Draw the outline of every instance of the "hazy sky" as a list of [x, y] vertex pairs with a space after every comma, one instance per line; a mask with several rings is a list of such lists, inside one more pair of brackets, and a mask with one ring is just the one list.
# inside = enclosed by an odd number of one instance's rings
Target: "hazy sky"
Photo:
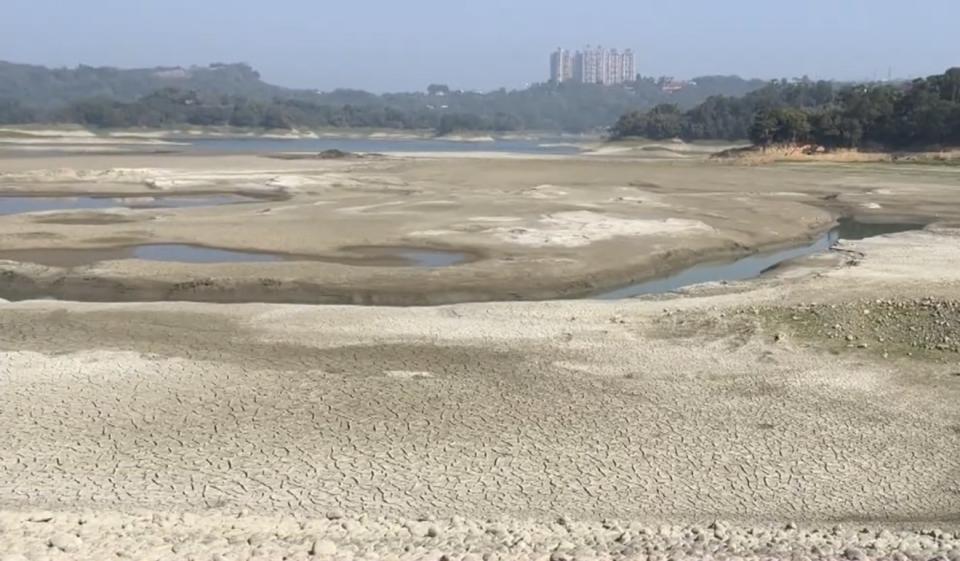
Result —
[[706, 74], [732, 74], [764, 78], [801, 76], [848, 79], [884, 78], [890, 66], [896, 76], [928, 75], [960, 64], [960, 42], [955, 31], [960, 20], [960, 0], [802, 0], [794, 3], [775, 0], [147, 0], [1, 0], [0, 7], [0, 60], [59, 66], [91, 65], [136, 66], [205, 64], [211, 62], [249, 62], [270, 82], [288, 86], [325, 89], [352, 87], [376, 91], [421, 89], [433, 81], [467, 89], [517, 87], [547, 78], [549, 52], [560, 45], [573, 49], [590, 43], [636, 50], [639, 73], [688, 77]]

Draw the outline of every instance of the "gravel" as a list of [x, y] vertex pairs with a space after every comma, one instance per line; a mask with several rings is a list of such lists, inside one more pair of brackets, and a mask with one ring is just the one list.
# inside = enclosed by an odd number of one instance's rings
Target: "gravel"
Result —
[[[79, 525], [80, 516], [64, 516], [41, 523], [29, 521], [30, 513], [0, 511], [0, 559], [104, 559], [108, 558], [197, 559], [232, 559], [256, 556], [269, 559], [422, 559], [426, 560], [537, 559], [661, 559], [822, 558], [851, 560], [896, 559], [957, 561], [960, 557], [960, 529], [925, 528], [894, 530], [858, 525], [817, 526], [793, 523], [761, 526], [746, 526], [720, 521], [707, 525], [653, 526], [629, 520], [608, 520], [564, 525], [517, 520], [439, 519], [425, 526], [437, 529], [437, 535], [404, 536], [404, 529], [425, 523], [385, 518], [347, 517], [353, 530], [347, 532], [342, 524], [322, 517], [317, 519], [286, 516], [259, 516], [213, 512], [175, 517], [107, 512], [84, 512], [84, 525]], [[83, 541], [75, 535], [82, 528], [99, 539]], [[258, 537], [254, 539], [229, 539], [234, 536]], [[195, 536], [210, 536], [201, 541]]]

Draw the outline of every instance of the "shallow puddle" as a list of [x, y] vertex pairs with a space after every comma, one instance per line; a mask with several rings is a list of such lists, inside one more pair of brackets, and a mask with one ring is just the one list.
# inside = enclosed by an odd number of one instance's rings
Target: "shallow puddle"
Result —
[[130, 249], [130, 258], [152, 261], [159, 261], [189, 263], [221, 263], [244, 262], [272, 262], [285, 260], [282, 256], [269, 253], [248, 252], [215, 248], [185, 244], [151, 244], [134, 246]]
[[469, 258], [467, 254], [459, 252], [428, 250], [398, 250], [397, 255], [404, 259], [408, 260], [415, 267], [436, 268], [453, 266], [467, 261]]
[[916, 223], [868, 223], [846, 218], [838, 220], [838, 226], [812, 243], [804, 246], [784, 250], [749, 256], [730, 263], [708, 263], [695, 266], [668, 277], [633, 284], [594, 296], [598, 299], [619, 299], [670, 292], [689, 286], [711, 282], [729, 282], [746, 280], [755, 278], [785, 262], [829, 250], [840, 240], [859, 240], [886, 234], [922, 229], [927, 225]]
[[[132, 259], [151, 261], [187, 263], [257, 263], [287, 261], [312, 261], [354, 266], [436, 268], [447, 267], [479, 259], [479, 255], [459, 251], [401, 247], [365, 246], [342, 248], [340, 255], [302, 255], [226, 249], [192, 244], [167, 243], [163, 244], [141, 244], [96, 248], [44, 248], [0, 251], [0, 260], [27, 262], [56, 267], [72, 267], [89, 265], [105, 261]], [[132, 241], [120, 238], [98, 240], [107, 243], [123, 243]]]
[[47, 248], [0, 251], [0, 260], [7, 260], [32, 263], [54, 267], [72, 267], [92, 265], [99, 262], [130, 259], [201, 264], [206, 263], [219, 263], [272, 262], [284, 260], [284, 256], [269, 253], [238, 251], [187, 244], [144, 244], [138, 245], [98, 248]]
[[395, 246], [353, 246], [342, 248], [343, 257], [323, 258], [328, 261], [357, 266], [389, 266], [435, 268], [447, 267], [477, 260], [479, 256], [463, 251]]
[[258, 201], [255, 198], [236, 194], [214, 195], [139, 196], [135, 197], [81, 196], [0, 196], [0, 215], [10, 215], [37, 212], [76, 210], [95, 210], [121, 208], [134, 209], [167, 208], [182, 208], [216, 206]]
[[921, 230], [927, 226], [923, 223], [877, 223], [863, 222], [848, 218], [842, 218], [838, 220], [838, 227], [834, 230], [842, 240], [861, 240], [882, 235], [917, 230]]

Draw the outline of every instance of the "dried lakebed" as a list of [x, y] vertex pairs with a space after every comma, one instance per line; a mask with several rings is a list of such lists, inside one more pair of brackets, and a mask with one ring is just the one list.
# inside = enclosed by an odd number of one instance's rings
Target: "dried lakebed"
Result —
[[[203, 558], [247, 556], [299, 559], [609, 559], [790, 558], [954, 560], [958, 554], [960, 381], [953, 364], [892, 353], [889, 359], [847, 344], [847, 335], [896, 345], [948, 335], [956, 321], [960, 270], [942, 265], [960, 260], [959, 230], [914, 232], [850, 243], [845, 247], [865, 256], [860, 264], [784, 281], [752, 283], [747, 289], [658, 301], [507, 303], [407, 309], [362, 307], [34, 302], [5, 304], [0, 311], [0, 391], [9, 401], [0, 410], [0, 449], [11, 451], [0, 463], [0, 525], [0, 551], [30, 558]], [[838, 324], [837, 355], [809, 339]]]

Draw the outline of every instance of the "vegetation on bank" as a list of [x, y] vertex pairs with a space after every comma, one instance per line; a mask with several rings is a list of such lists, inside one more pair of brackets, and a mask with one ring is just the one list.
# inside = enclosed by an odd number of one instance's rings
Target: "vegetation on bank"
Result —
[[941, 74], [899, 85], [880, 84], [858, 85], [839, 89], [826, 82], [775, 83], [737, 99], [721, 96], [712, 97], [693, 109], [684, 112], [674, 105], [660, 105], [648, 112], [632, 111], [622, 116], [611, 130], [613, 138], [642, 137], [659, 140], [673, 138], [688, 140], [732, 140], [748, 138], [756, 145], [764, 147], [776, 144], [814, 144], [827, 148], [865, 148], [898, 149], [925, 147], [960, 146], [960, 68], [952, 68]]
[[284, 88], [265, 83], [254, 69], [242, 64], [216, 64], [206, 67], [124, 70], [82, 66], [75, 69], [54, 69], [0, 62], [0, 125], [71, 124], [94, 128], [228, 127], [270, 129], [359, 129], [430, 130], [442, 135], [460, 131], [484, 133], [529, 130], [579, 132], [602, 130], [615, 121], [611, 136], [695, 140], [751, 140], [760, 147], [775, 144], [813, 144], [827, 148], [898, 148], [960, 145], [960, 67], [913, 83], [840, 86], [830, 82], [805, 80], [767, 82], [729, 77], [700, 77], [678, 90], [663, 88], [664, 81], [645, 77], [619, 87], [584, 84], [537, 84], [522, 90], [499, 90], [485, 93], [457, 91], [444, 84], [432, 84], [423, 92], [378, 95], [356, 90], [337, 90], [325, 93]]
[[205, 126], [255, 127], [280, 129], [367, 128], [412, 130], [427, 129], [443, 134], [455, 131], [506, 131], [529, 130], [579, 132], [604, 130], [630, 108], [650, 108], [667, 101], [680, 107], [691, 108], [713, 95], [740, 96], [764, 86], [764, 81], [722, 76], [697, 78], [677, 91], [664, 91], [664, 81], [646, 77], [625, 85], [607, 86], [587, 84], [538, 84], [519, 90], [502, 89], [485, 93], [458, 91], [442, 84], [432, 84], [423, 92], [377, 94], [356, 90], [315, 91], [287, 89], [265, 83], [254, 69], [242, 64], [218, 64], [205, 67], [126, 70], [82, 66], [75, 69], [56, 69], [0, 62], [0, 124], [61, 123], [106, 128]]

